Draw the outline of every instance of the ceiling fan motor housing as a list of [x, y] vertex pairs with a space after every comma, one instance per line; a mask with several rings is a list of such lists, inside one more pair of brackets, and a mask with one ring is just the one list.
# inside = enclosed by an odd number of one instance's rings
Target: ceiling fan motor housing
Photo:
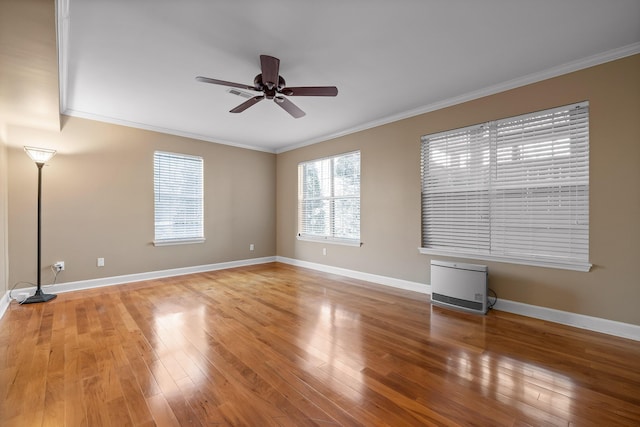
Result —
[[[286, 81], [282, 76], [278, 76], [278, 84], [279, 85], [275, 86], [263, 83], [262, 74], [258, 74], [254, 79], [254, 86], [257, 91], [264, 91], [266, 99], [272, 99], [277, 93], [281, 93], [282, 89], [284, 89], [286, 85]], [[272, 86], [271, 88], [268, 86]]]

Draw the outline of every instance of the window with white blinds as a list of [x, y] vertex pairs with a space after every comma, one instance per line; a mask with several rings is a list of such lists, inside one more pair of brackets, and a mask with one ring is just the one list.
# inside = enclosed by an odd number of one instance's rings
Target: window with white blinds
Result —
[[303, 239], [329, 241], [340, 243], [360, 245], [360, 151], [330, 157], [301, 163], [298, 166], [298, 236]]
[[189, 243], [196, 243], [204, 241], [203, 222], [203, 161], [202, 157], [156, 151], [154, 155], [155, 235], [154, 244], [159, 245]]
[[589, 257], [589, 105], [585, 102], [422, 137], [421, 159], [422, 175], [422, 253], [457, 256], [586, 271], [590, 270]]

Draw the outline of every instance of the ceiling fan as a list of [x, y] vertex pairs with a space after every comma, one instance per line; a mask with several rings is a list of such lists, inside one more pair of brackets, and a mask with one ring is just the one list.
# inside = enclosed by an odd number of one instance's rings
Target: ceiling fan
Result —
[[284, 79], [279, 73], [279, 69], [280, 59], [266, 55], [260, 55], [261, 69], [261, 73], [254, 77], [254, 85], [247, 85], [199, 76], [196, 77], [196, 81], [250, 90], [263, 93], [250, 99], [229, 111], [232, 113], [239, 113], [265, 99], [272, 99], [282, 108], [295, 118], [303, 117], [306, 113], [284, 96], [337, 96], [338, 90], [336, 86], [319, 86], [287, 87]]

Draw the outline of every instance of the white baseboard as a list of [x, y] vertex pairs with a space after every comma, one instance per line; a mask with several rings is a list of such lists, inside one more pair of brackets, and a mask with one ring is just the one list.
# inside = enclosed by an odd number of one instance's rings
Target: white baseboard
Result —
[[149, 272], [110, 277], [58, 284], [46, 287], [47, 293], [62, 293], [66, 292], [135, 282], [182, 275], [226, 269], [275, 262], [276, 257], [265, 257], [202, 265]]
[[494, 309], [547, 321], [615, 336], [640, 341], [640, 326], [606, 319], [569, 312], [507, 300], [498, 299]]
[[8, 290], [2, 297], [0, 301], [0, 318], [1, 320], [3, 316], [8, 308], [11, 301], [9, 297], [10, 292]]
[[[621, 322], [563, 311], [506, 300], [499, 299], [493, 309], [556, 323], [634, 340], [640, 341], [640, 326]], [[275, 261], [339, 275], [397, 288], [430, 294], [431, 290], [430, 285], [366, 273], [278, 256]]]
[[[169, 277], [233, 268], [267, 263], [276, 261], [276, 257], [272, 256], [211, 264], [148, 272], [86, 280], [73, 282], [69, 282], [43, 286], [43, 290], [47, 293], [56, 294], [80, 290], [89, 289], [155, 279]], [[7, 291], [0, 301], [0, 320], [4, 314], [12, 301], [9, 297], [9, 291]], [[31, 287], [29, 288], [21, 288], [13, 292], [28, 292], [32, 295], [37, 288]]]
[[[278, 256], [242, 260], [197, 266], [126, 275], [57, 284], [45, 287], [47, 293], [61, 293], [161, 278], [261, 264], [272, 262], [278, 262], [338, 275], [401, 289], [427, 294], [431, 293], [431, 285], [326, 265]], [[494, 309], [534, 318], [625, 338], [640, 341], [640, 326], [621, 322], [563, 311], [506, 300], [498, 299]], [[9, 290], [0, 300], [0, 320], [10, 305]], [[21, 288], [20, 291], [35, 292], [35, 287], [30, 288]]]
[[384, 285], [400, 289], [412, 291], [427, 294], [431, 294], [431, 289], [430, 285], [384, 276], [357, 271], [321, 264], [304, 261], [285, 257], [277, 256], [276, 261], [291, 265], [307, 268], [333, 274], [341, 275], [347, 277]]

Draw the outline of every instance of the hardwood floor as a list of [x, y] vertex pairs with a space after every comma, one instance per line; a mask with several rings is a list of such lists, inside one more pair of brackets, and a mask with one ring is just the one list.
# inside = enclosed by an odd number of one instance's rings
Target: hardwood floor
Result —
[[276, 263], [61, 294], [52, 302], [21, 306], [13, 302], [0, 323], [0, 426], [307, 426], [363, 425], [368, 426], [455, 425], [504, 426], [576, 425], [585, 426], [640, 425], [640, 343], [495, 311], [483, 317], [430, 306], [427, 295], [411, 293]]

